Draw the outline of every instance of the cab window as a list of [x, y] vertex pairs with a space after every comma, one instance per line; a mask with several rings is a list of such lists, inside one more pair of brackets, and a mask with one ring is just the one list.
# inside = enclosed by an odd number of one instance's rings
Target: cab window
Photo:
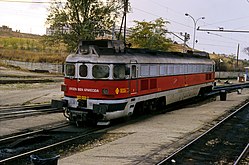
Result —
[[135, 65], [132, 65], [131, 77], [134, 78], [138, 77], [137, 76], [137, 69]]
[[113, 70], [113, 75], [115, 79], [125, 79], [127, 73], [128, 74], [126, 70], [127, 70], [125, 65], [123, 64], [116, 64], [118, 65], [114, 65]]
[[75, 76], [75, 65], [73, 64], [66, 64], [65, 71], [65, 76]]
[[87, 75], [87, 66], [85, 65], [80, 65], [79, 70], [79, 75], [82, 77], [86, 77]]
[[107, 78], [109, 77], [110, 69], [108, 65], [94, 65], [92, 69], [92, 73], [94, 78]]

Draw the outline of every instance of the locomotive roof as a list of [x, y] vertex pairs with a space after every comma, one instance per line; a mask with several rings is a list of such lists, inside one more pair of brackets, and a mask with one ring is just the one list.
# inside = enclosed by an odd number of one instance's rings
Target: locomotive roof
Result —
[[[105, 40], [101, 40], [96, 42], [92, 41], [87, 41], [81, 42], [79, 46], [79, 50], [75, 53], [71, 54], [67, 57], [66, 62], [80, 62], [103, 63], [157, 63], [214, 63], [209, 58], [208, 54], [201, 52], [198, 54], [189, 53], [171, 52], [151, 51], [153, 50], [143, 49], [125, 48], [120, 41]], [[88, 52], [85, 54], [80, 52], [80, 47], [86, 48]]]

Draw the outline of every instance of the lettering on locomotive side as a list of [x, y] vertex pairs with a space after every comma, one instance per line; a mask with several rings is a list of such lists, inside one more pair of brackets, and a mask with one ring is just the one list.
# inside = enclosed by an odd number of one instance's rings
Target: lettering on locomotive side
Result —
[[99, 89], [89, 88], [79, 88], [73, 87], [69, 87], [69, 90], [72, 91], [77, 91], [84, 92], [82, 91], [87, 92], [98, 93], [99, 91]]
[[100, 91], [97, 89], [92, 89], [84, 88], [84, 92], [91, 92], [98, 93]]
[[73, 87], [69, 87], [69, 90], [73, 91], [77, 91], [77, 88]]

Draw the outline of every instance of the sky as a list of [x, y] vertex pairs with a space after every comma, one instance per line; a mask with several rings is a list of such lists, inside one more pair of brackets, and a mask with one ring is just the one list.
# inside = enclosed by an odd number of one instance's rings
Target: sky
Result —
[[[194, 21], [202, 17], [206, 17], [197, 21], [197, 25], [202, 29], [218, 30], [220, 28], [226, 30], [243, 31], [241, 30], [249, 31], [249, 0], [172, 0], [129, 0], [132, 8], [130, 13], [127, 16], [127, 26], [130, 27], [134, 25], [134, 20], [141, 21], [153, 21], [160, 17], [169, 22], [166, 26], [168, 31], [180, 36], [186, 32], [186, 33], [190, 34], [190, 39], [187, 43], [191, 48], [193, 44]], [[46, 27], [45, 22], [48, 14], [47, 9], [50, 3], [26, 3], [8, 2], [9, 0], [0, 0], [0, 25], [6, 25], [16, 30], [27, 33], [42, 34], [46, 34]], [[243, 33], [233, 32], [233, 33], [217, 32], [197, 31], [195, 40], [199, 41], [195, 45], [196, 49], [209, 52], [210, 53], [214, 52], [220, 54], [230, 54], [237, 55], [238, 45], [239, 43], [239, 59], [249, 59], [249, 56], [245, 54], [243, 50], [245, 47], [249, 47], [249, 33]], [[44, 2], [50, 2], [50, 0], [12, 0], [15, 1]], [[168, 36], [179, 43], [183, 43], [182, 41], [172, 35], [168, 34]], [[195, 19], [185, 16], [185, 12], [192, 16]]]

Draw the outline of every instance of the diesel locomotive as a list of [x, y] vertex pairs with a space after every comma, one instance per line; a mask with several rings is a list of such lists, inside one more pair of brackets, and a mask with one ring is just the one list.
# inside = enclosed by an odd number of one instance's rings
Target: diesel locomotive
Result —
[[128, 117], [145, 109], [165, 108], [166, 105], [194, 97], [205, 93], [211, 91], [214, 83], [214, 63], [209, 57], [208, 53], [201, 53], [197, 54], [193, 53], [165, 52], [148, 50], [149, 49], [127, 48], [121, 41], [113, 40], [96, 40], [94, 41], [80, 41], [77, 52], [71, 54], [66, 58], [64, 70], [65, 78], [61, 88], [64, 92], [65, 110], [65, 116], [72, 122], [78, 123], [85, 122], [94, 122], [98, 125], [108, 124], [113, 119], [124, 117]]

